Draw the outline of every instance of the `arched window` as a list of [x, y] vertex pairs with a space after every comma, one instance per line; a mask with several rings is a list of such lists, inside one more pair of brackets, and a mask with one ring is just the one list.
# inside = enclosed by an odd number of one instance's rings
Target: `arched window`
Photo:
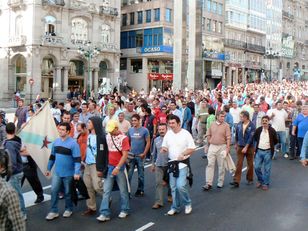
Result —
[[54, 35], [55, 37], [56, 33], [56, 18], [52, 16], [48, 15], [49, 16], [45, 16], [44, 21], [45, 19], [45, 34], [48, 35]]
[[84, 19], [80, 18], [74, 18], [72, 21], [72, 26], [71, 39], [74, 44], [77, 43], [81, 43], [88, 40], [88, 24]]
[[99, 73], [99, 78], [106, 78], [107, 76], [107, 69], [108, 67], [106, 62], [105, 61], [101, 61], [99, 65], [99, 71], [98, 75]]
[[17, 16], [15, 20], [15, 36], [21, 36], [23, 33], [23, 18], [20, 14], [20, 16]]

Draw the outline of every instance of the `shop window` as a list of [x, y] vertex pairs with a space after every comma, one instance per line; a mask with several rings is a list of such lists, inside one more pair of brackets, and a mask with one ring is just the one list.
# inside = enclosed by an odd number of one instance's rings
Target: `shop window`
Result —
[[135, 73], [141, 73], [142, 71], [142, 59], [133, 59], [135, 60], [131, 60], [131, 71]]
[[121, 58], [120, 61], [120, 70], [127, 70], [127, 58]]

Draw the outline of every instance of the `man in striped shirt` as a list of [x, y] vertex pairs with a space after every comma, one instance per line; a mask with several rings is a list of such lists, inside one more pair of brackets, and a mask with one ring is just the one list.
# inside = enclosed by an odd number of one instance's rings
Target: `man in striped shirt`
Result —
[[80, 175], [80, 167], [81, 159], [79, 146], [75, 140], [69, 136], [70, 130], [71, 128], [69, 123], [64, 122], [59, 124], [58, 129], [60, 137], [54, 141], [52, 148], [51, 153], [48, 164], [47, 171], [45, 174], [46, 176], [50, 176], [52, 167], [55, 165], [55, 167], [52, 179], [51, 207], [51, 210], [46, 217], [46, 220], [53, 220], [59, 216], [58, 209], [58, 194], [60, 190], [62, 184], [64, 185], [65, 201], [65, 211], [63, 217], [67, 218], [71, 216], [72, 212], [73, 206], [71, 198], [71, 185], [74, 179], [79, 181]]

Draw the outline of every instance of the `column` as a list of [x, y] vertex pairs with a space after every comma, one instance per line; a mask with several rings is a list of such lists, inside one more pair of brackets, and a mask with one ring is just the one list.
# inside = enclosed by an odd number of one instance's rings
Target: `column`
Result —
[[148, 92], [152, 89], [149, 89], [149, 83], [147, 75], [148, 75], [148, 61], [147, 57], [142, 57], [142, 74], [143, 72], [142, 83], [144, 84], [138, 84], [139, 86], [143, 86], [139, 88], [141, 89], [143, 87], [146, 93], [147, 92]]
[[235, 75], [234, 84], [238, 84], [239, 74], [239, 68], [236, 68], [235, 73]]
[[68, 72], [70, 67], [69, 66], [65, 66], [64, 68], [63, 66], [64, 71], [64, 75], [63, 86], [63, 93], [66, 94], [68, 93]]
[[8, 67], [8, 90], [11, 91], [15, 91], [16, 89], [15, 90], [16, 86], [16, 77], [14, 71], [15, 65], [9, 64]]
[[54, 74], [53, 91], [53, 98], [56, 100], [62, 100], [63, 94], [61, 90], [61, 71], [62, 67], [58, 66], [59, 67], [55, 67]]
[[186, 75], [186, 67], [185, 69], [186, 61], [186, 14], [184, 9], [185, 9], [187, 5], [187, 1], [185, 0], [174, 0], [174, 11], [173, 9], [174, 15], [173, 22], [177, 24], [178, 25], [174, 27], [174, 39], [173, 60], [174, 60], [173, 67], [174, 78], [173, 81], [173, 89], [176, 91], [184, 88], [184, 86]]
[[95, 68], [93, 72], [93, 88], [95, 93], [99, 92], [98, 91], [99, 86], [98, 85], [98, 75], [99, 69], [97, 68]]

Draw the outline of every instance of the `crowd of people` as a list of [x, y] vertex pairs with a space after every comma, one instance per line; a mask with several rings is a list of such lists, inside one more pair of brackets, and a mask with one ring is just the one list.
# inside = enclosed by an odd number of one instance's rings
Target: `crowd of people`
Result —
[[[254, 171], [257, 178], [256, 187], [269, 190], [272, 159], [280, 158], [280, 155], [291, 160], [299, 159], [304, 166], [308, 165], [308, 82], [291, 82], [284, 80], [280, 82], [240, 85], [224, 87], [220, 84], [214, 89], [194, 90], [174, 92], [170, 90], [162, 92], [154, 87], [149, 94], [133, 92], [127, 95], [122, 95], [116, 92], [86, 99], [69, 94], [66, 102], [52, 102], [51, 111], [60, 136], [53, 144], [45, 175], [50, 176], [53, 168], [51, 195], [51, 208], [45, 220], [53, 220], [59, 216], [58, 199], [65, 198], [65, 210], [62, 216], [67, 218], [72, 215], [73, 209], [71, 183], [82, 179], [87, 189], [88, 195], [84, 216], [90, 216], [99, 213], [97, 220], [103, 222], [111, 219], [110, 214], [111, 191], [120, 190], [121, 202], [119, 218], [126, 218], [130, 211], [130, 197], [143, 197], [145, 193], [144, 186], [146, 181], [144, 171], [145, 162], [152, 163], [151, 171], [155, 172], [155, 196], [152, 208], [159, 209], [168, 201], [173, 204], [167, 214], [171, 216], [180, 212], [182, 204], [185, 208], [185, 214], [191, 214], [192, 208], [189, 187], [192, 183], [193, 167], [189, 161], [197, 146], [204, 146], [204, 156], [207, 160], [204, 191], [212, 190], [216, 161], [218, 166], [218, 188], [224, 188], [225, 169], [229, 169], [234, 175], [231, 184], [232, 188], [239, 188], [241, 180], [243, 161], [247, 158], [247, 184], [254, 184]], [[2, 125], [4, 118], [0, 117], [0, 141], [11, 157], [12, 169], [8, 182], [18, 191], [21, 213], [16, 221], [5, 221], [6, 227], [21, 224], [27, 217], [21, 187], [25, 177], [37, 195], [36, 203], [41, 203], [44, 199], [42, 187], [37, 175], [36, 165], [16, 133], [41, 107], [41, 101], [25, 106], [23, 100], [19, 99], [14, 122]], [[133, 195], [132, 182], [135, 168], [137, 168], [137, 188]], [[0, 170], [6, 172], [8, 167], [0, 155]], [[236, 150], [237, 162], [235, 165], [230, 154], [232, 147]], [[96, 207], [96, 196], [102, 194], [100, 209]]]

